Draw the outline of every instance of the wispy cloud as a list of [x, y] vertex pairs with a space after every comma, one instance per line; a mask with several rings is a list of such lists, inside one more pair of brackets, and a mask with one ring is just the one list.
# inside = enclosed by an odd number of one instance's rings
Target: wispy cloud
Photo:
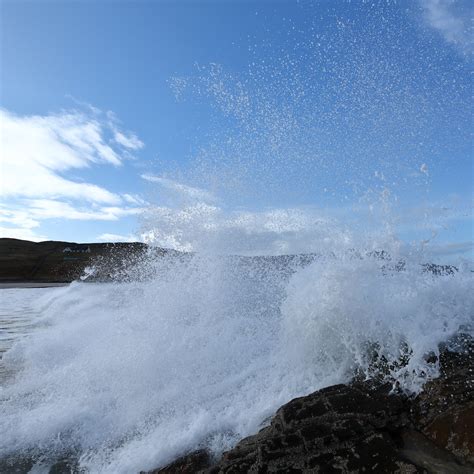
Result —
[[136, 194], [132, 194], [124, 193], [126, 194], [122, 194], [122, 198], [129, 204], [143, 206], [147, 204], [145, 200], [140, 196]]
[[96, 206], [88, 207], [83, 207], [78, 204], [72, 205], [68, 202], [44, 199], [37, 200], [28, 200], [22, 201], [21, 205], [13, 204], [6, 208], [0, 208], [0, 222], [9, 226], [0, 227], [0, 236], [5, 237], [27, 238], [30, 240], [44, 240], [45, 236], [36, 232], [43, 221], [50, 219], [77, 220], [82, 221], [117, 221], [123, 217], [136, 215], [142, 213], [144, 209], [140, 207]]
[[124, 135], [123, 133], [119, 131], [115, 131], [114, 136], [115, 141], [119, 144], [126, 148], [133, 150], [137, 150], [143, 147], [143, 143], [134, 135], [133, 134], [129, 136]]
[[113, 112], [109, 111], [106, 113], [108, 120], [108, 124], [113, 133], [113, 138], [116, 143], [127, 149], [135, 151], [140, 149], [144, 147], [144, 143], [133, 132], [129, 132], [125, 133], [120, 129], [120, 122], [117, 117]]
[[2, 152], [0, 196], [5, 203], [0, 210], [0, 221], [6, 225], [0, 231], [3, 236], [7, 235], [39, 240], [43, 235], [35, 231], [45, 219], [97, 220], [112, 221], [141, 212], [144, 201], [137, 195], [116, 193], [99, 184], [79, 180], [70, 175], [80, 170], [100, 165], [119, 167], [144, 145], [135, 134], [122, 129], [118, 120], [112, 112], [105, 113], [89, 105], [83, 111], [73, 110], [42, 116], [37, 115], [25, 116], [17, 115], [0, 108], [0, 148]]
[[36, 242], [47, 240], [48, 238], [47, 236], [42, 234], [43, 233], [38, 233], [34, 230], [30, 228], [14, 227], [8, 227], [0, 226], [0, 236], [3, 238], [13, 238], [33, 241]]
[[6, 208], [2, 206], [0, 209], [0, 236], [4, 237], [24, 239], [35, 241], [45, 240], [47, 237], [36, 229], [40, 226], [40, 222], [32, 217], [26, 210], [23, 210]]
[[423, 9], [425, 19], [428, 24], [442, 35], [446, 41], [456, 46], [464, 53], [472, 53], [474, 49], [474, 44], [472, 24], [474, 5], [471, 1], [456, 0], [421, 0], [421, 4]]
[[183, 184], [171, 179], [163, 177], [146, 174], [140, 175], [144, 180], [155, 183], [172, 192], [184, 198], [195, 201], [214, 202], [216, 201], [216, 196], [212, 193], [204, 189]]
[[41, 219], [58, 218], [76, 220], [93, 220], [114, 221], [126, 216], [139, 214], [143, 208], [135, 207], [128, 207], [106, 206], [94, 207], [90, 208], [74, 206], [66, 202], [43, 199], [39, 200], [34, 200], [26, 201], [28, 215], [35, 219]]
[[90, 202], [112, 204], [121, 203], [121, 197], [96, 184], [81, 182], [65, 177], [64, 173], [70, 170], [90, 167], [93, 164], [107, 164], [120, 167], [124, 159], [122, 142], [127, 141], [138, 146], [135, 136], [128, 136], [121, 132], [121, 138], [115, 138], [115, 144], [106, 142], [107, 124], [100, 121], [97, 117], [74, 111], [48, 116], [26, 116], [20, 117], [0, 108], [0, 125], [1, 129], [0, 144], [2, 151], [2, 185], [0, 195], [6, 197], [56, 198], [61, 197], [80, 199]]

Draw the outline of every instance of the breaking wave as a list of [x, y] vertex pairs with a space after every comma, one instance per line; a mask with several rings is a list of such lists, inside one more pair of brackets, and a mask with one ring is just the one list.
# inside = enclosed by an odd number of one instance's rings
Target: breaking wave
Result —
[[369, 347], [392, 368], [385, 374], [398, 389], [418, 392], [427, 378], [437, 375], [437, 365], [426, 356], [438, 352], [438, 345], [472, 322], [474, 303], [471, 291], [473, 280], [470, 270], [437, 275], [424, 271], [418, 263], [408, 263], [401, 269], [384, 255], [359, 255], [345, 252], [341, 255], [281, 257], [216, 257], [206, 256], [168, 257], [156, 262], [156, 275], [151, 281], [101, 284], [74, 283], [70, 287], [53, 290], [35, 303], [42, 316], [33, 335], [17, 343], [3, 358], [8, 368], [17, 374], [2, 390], [0, 456], [19, 454], [46, 462], [69, 456], [78, 457], [80, 466], [91, 472], [127, 473], [157, 467], [190, 450], [203, 445], [218, 453], [252, 432], [285, 401], [332, 384], [346, 382], [355, 375], [375, 376]]
[[[2, 358], [8, 373], [16, 374], [0, 387], [0, 458], [11, 456], [34, 460], [38, 469], [63, 458], [76, 459], [81, 469], [93, 473], [129, 473], [159, 467], [187, 451], [206, 446], [216, 454], [256, 431], [282, 403], [329, 385], [348, 381], [353, 377], [385, 377], [397, 389], [416, 394], [429, 377], [437, 376], [439, 345], [461, 330], [471, 332], [474, 312], [473, 273], [466, 263], [451, 267], [424, 266], [434, 260], [427, 243], [445, 225], [437, 220], [444, 203], [429, 201], [429, 170], [436, 169], [441, 151], [450, 156], [462, 155], [467, 143], [463, 123], [472, 116], [464, 100], [471, 81], [461, 60], [454, 69], [419, 32], [413, 30], [390, 2], [377, 8], [371, 3], [347, 4], [347, 19], [336, 4], [327, 3], [326, 17], [318, 30], [312, 23], [305, 33], [285, 24], [288, 41], [279, 52], [266, 40], [245, 77], [233, 77], [217, 65], [199, 66], [197, 76], [173, 80], [180, 95], [190, 92], [215, 108], [218, 126], [193, 159], [185, 176], [178, 170], [142, 175], [149, 183], [171, 193], [169, 202], [150, 205], [143, 218], [142, 236], [156, 245], [194, 253], [171, 253], [154, 259], [152, 251], [122, 282], [96, 283], [76, 282], [65, 288], [53, 289], [32, 304], [40, 315], [35, 330], [12, 347]], [[402, 193], [421, 206], [409, 209]], [[312, 6], [309, 19], [317, 17]]]

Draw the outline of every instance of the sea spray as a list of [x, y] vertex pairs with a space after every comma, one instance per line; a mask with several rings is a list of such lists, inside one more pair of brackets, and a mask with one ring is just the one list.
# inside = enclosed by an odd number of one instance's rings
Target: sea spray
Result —
[[[429, 378], [437, 375], [437, 364], [428, 362], [429, 354], [438, 355], [438, 345], [457, 333], [461, 327], [470, 327], [474, 314], [474, 300], [469, 294], [469, 287], [473, 282], [472, 273], [435, 275], [430, 272], [424, 272], [418, 263], [388, 264], [378, 258], [358, 258], [344, 256], [338, 259], [321, 259], [296, 273], [290, 281], [282, 310], [285, 316], [284, 325], [285, 353], [290, 361], [309, 364], [309, 373], [314, 372], [316, 380], [333, 371], [347, 377], [359, 371], [368, 379], [377, 375], [384, 375], [397, 388], [409, 393], [418, 392]], [[379, 360], [379, 369], [389, 369], [384, 373], [377, 373], [374, 356]]]
[[16, 454], [52, 460], [74, 455], [89, 472], [132, 472], [161, 465], [188, 450], [204, 446], [219, 452], [257, 430], [260, 424], [284, 402], [328, 385], [349, 381], [356, 373], [370, 374], [367, 344], [377, 344], [379, 354], [392, 363], [399, 360], [401, 347], [409, 347], [410, 355], [407, 364], [391, 371], [388, 379], [407, 392], [420, 391], [425, 380], [437, 374], [437, 363], [427, 362], [427, 354], [438, 352], [438, 344], [472, 322], [474, 300], [469, 291], [474, 279], [470, 271], [437, 276], [410, 262], [403, 270], [388, 270], [387, 262], [374, 255], [356, 257], [346, 252], [339, 255], [285, 258], [279, 257], [256, 258], [195, 256], [158, 260], [156, 278], [142, 282], [99, 284], [76, 283], [67, 288], [56, 289], [36, 303], [42, 308], [41, 328], [17, 344], [5, 355], [5, 363], [17, 376], [2, 388], [1, 456]]
[[195, 73], [170, 80], [181, 100], [184, 94], [216, 112], [204, 143], [191, 144], [192, 153], [182, 169], [172, 169], [165, 163], [141, 176], [152, 187], [140, 234], [153, 245], [189, 252], [185, 254], [146, 253], [140, 261], [121, 266], [115, 282], [91, 284], [88, 277], [65, 288], [51, 290], [34, 304], [41, 316], [33, 333], [17, 342], [2, 359], [11, 377], [0, 388], [0, 457], [17, 456], [45, 466], [65, 457], [76, 460], [85, 472], [122, 474], [159, 467], [188, 451], [205, 446], [217, 454], [256, 431], [279, 406], [293, 398], [356, 377], [384, 377], [395, 389], [415, 394], [438, 370], [436, 358], [440, 345], [460, 329], [471, 332], [474, 312], [473, 275], [468, 264], [450, 272], [431, 273], [423, 264], [434, 262], [429, 245], [440, 229], [439, 214], [452, 223], [464, 218], [440, 196], [429, 192], [430, 175], [443, 174], [452, 156], [461, 161], [468, 139], [465, 124], [473, 114], [465, 98], [471, 84], [470, 67], [461, 57], [456, 63], [420, 32], [394, 3], [352, 2], [344, 12], [337, 3], [308, 5], [307, 22], [299, 28], [287, 21], [277, 49], [272, 40], [250, 46], [253, 59], [246, 72], [235, 75], [219, 64], [199, 65]]

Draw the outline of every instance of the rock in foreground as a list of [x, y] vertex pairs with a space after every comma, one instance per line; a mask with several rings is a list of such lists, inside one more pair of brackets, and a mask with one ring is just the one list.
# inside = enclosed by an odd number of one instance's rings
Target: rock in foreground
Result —
[[389, 473], [474, 473], [474, 392], [473, 387], [474, 365], [474, 342], [469, 336], [465, 336], [461, 352], [452, 352], [445, 348], [440, 357], [441, 374], [439, 378], [426, 384], [425, 390], [416, 398], [410, 399], [402, 394], [390, 394], [390, 386], [375, 386], [369, 382], [333, 386], [291, 401], [279, 409], [268, 426], [255, 435], [241, 441], [212, 466], [210, 457], [201, 451], [193, 453], [154, 473], [208, 473], [353, 473], [366, 472]]
[[[440, 358], [440, 377], [427, 383], [423, 392], [415, 398], [390, 393], [391, 385], [379, 385], [372, 381], [333, 386], [293, 400], [281, 407], [268, 425], [258, 433], [243, 440], [217, 460], [204, 450], [196, 451], [178, 459], [166, 467], [153, 470], [147, 474], [174, 474], [301, 473], [385, 473], [472, 474], [474, 470], [474, 341], [470, 336], [458, 336], [456, 352], [443, 348]], [[0, 473], [31, 473], [38, 460], [14, 457], [0, 460]], [[49, 470], [49, 474], [67, 474], [84, 472], [78, 467], [78, 459], [71, 455], [53, 465]]]

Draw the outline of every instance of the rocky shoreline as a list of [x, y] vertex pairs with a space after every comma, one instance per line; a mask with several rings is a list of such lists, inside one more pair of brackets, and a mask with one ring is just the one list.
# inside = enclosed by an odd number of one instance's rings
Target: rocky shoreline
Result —
[[[366, 381], [356, 380], [349, 384], [332, 386], [290, 401], [277, 411], [268, 425], [255, 435], [246, 438], [217, 459], [204, 449], [191, 452], [166, 466], [139, 474], [229, 474], [252, 473], [304, 474], [327, 473], [349, 474], [367, 472], [381, 473], [470, 474], [474, 471], [474, 340], [469, 334], [459, 334], [448, 346], [441, 347], [439, 359], [432, 355], [431, 363], [440, 363], [440, 376], [426, 383], [423, 391], [415, 397], [393, 392], [393, 384], [374, 379]], [[7, 459], [0, 459], [0, 473], [28, 473], [36, 463], [34, 459], [14, 456]], [[48, 469], [50, 474], [74, 474], [82, 472], [78, 466], [77, 459], [72, 456], [56, 463]]]
[[[350, 384], [332, 386], [290, 401], [277, 411], [267, 426], [258, 433], [242, 440], [232, 449], [217, 458], [203, 448], [187, 454], [165, 467], [159, 466], [143, 474], [199, 473], [204, 474], [233, 473], [354, 473], [365, 472], [388, 473], [474, 473], [474, 340], [466, 329], [440, 348], [439, 355], [427, 354], [427, 364], [439, 364], [440, 376], [426, 383], [423, 391], [415, 397], [406, 395], [383, 376], [388, 373], [381, 358], [374, 357], [374, 378], [365, 381], [356, 375]], [[51, 282], [64, 283], [80, 277], [86, 265], [97, 263], [100, 271], [92, 277], [92, 281], [105, 281], [138, 263], [150, 252], [150, 248], [142, 244], [76, 244], [64, 242], [47, 242], [37, 243], [0, 238], [0, 283], [8, 281], [18, 284], [29, 279], [39, 286]], [[270, 265], [290, 273], [293, 266], [307, 265], [316, 256], [254, 257], [262, 260], [262, 269]], [[0, 460], [0, 473], [27, 473], [35, 466], [37, 459], [15, 456]], [[50, 468], [49, 472], [54, 474], [79, 473], [77, 458], [70, 454]], [[451, 274], [457, 270], [450, 266], [425, 265], [422, 270], [436, 274]], [[384, 255], [375, 255], [384, 262], [383, 271], [403, 270]], [[170, 252], [160, 249], [153, 249], [153, 257]], [[239, 257], [235, 263], [245, 265], [247, 260]]]
[[367, 381], [355, 381], [348, 385], [336, 385], [290, 401], [276, 412], [269, 425], [255, 435], [244, 439], [219, 459], [215, 459], [205, 450], [194, 451], [165, 467], [145, 474], [199, 473], [204, 474], [233, 473], [354, 473], [365, 472], [388, 473], [423, 473], [458, 474], [474, 472], [474, 341], [469, 335], [460, 335], [457, 340], [462, 342], [458, 352], [443, 347], [440, 353], [440, 377], [428, 382], [418, 396], [411, 398], [402, 393], [392, 393], [393, 385]]

